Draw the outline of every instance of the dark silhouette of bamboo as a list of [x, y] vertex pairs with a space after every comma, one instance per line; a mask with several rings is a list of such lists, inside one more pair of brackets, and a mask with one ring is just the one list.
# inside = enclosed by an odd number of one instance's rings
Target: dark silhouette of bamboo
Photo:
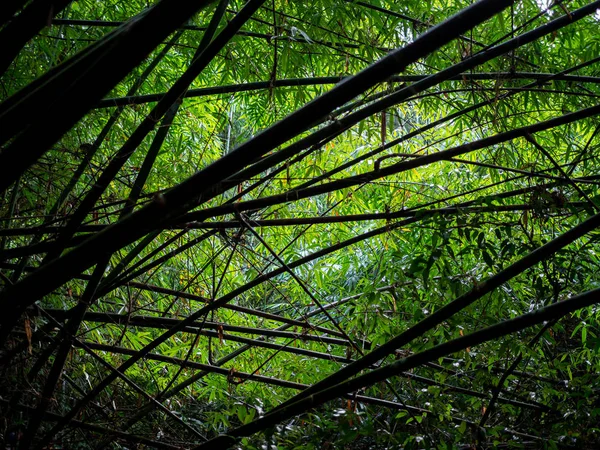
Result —
[[[180, 214], [188, 207], [190, 201], [209, 189], [216, 183], [231, 175], [255, 159], [310, 127], [317, 118], [325, 116], [334, 109], [368, 88], [384, 80], [406, 65], [429, 53], [475, 25], [482, 22], [510, 4], [510, 1], [483, 0], [427, 32], [405, 47], [389, 54], [384, 58], [297, 111], [182, 183], [167, 191], [150, 204], [90, 239], [67, 254], [47, 264], [40, 270], [0, 294], [0, 304], [4, 303], [7, 296], [20, 299], [20, 305], [12, 306], [4, 320], [1, 333], [5, 335], [12, 327], [24, 308], [45, 293], [53, 290], [77, 273], [94, 264], [92, 247], [98, 245], [105, 251], [114, 251], [144, 235], [149, 228]], [[42, 283], [32, 280], [41, 275], [50, 282]], [[60, 267], [60, 275], [49, 274]]]
[[[243, 334], [294, 339], [301, 341], [306, 341], [321, 342], [327, 344], [343, 346], [348, 346], [351, 344], [345, 339], [335, 338], [322, 335], [315, 335], [308, 333], [291, 332], [272, 329], [232, 325], [225, 323], [207, 322], [196, 322], [186, 327], [186, 332], [195, 332], [194, 329], [204, 329], [217, 330], [221, 329], [225, 332], [229, 331]], [[88, 312], [84, 315], [83, 320], [87, 322], [109, 323], [125, 325], [133, 327], [163, 328], [167, 329], [180, 322], [180, 320], [171, 318], [150, 316], [128, 315], [112, 313]], [[46, 309], [45, 312], [58, 320], [63, 320], [72, 313], [63, 310], [55, 309]], [[228, 334], [223, 334], [225, 340]], [[211, 336], [216, 336], [212, 332]]]
[[[159, 203], [163, 200], [160, 199], [155, 203]], [[234, 226], [233, 225], [230, 220], [230, 225]], [[151, 231], [154, 232], [156, 231]], [[200, 224], [199, 226], [201, 226]], [[263, 280], [264, 282], [264, 279]]]
[[[33, 0], [20, 14], [12, 19], [0, 32], [0, 42], [2, 42], [2, 53], [0, 53], [0, 77], [4, 74], [9, 66], [29, 40], [30, 40], [42, 29], [50, 24], [52, 17], [60, 12], [71, 3], [72, 0]], [[6, 7], [4, 4], [0, 13], [0, 24], [7, 21], [7, 19], [26, 3], [22, 1], [8, 0]]]
[[[461, 62], [403, 88], [377, 101], [342, 119], [337, 120], [302, 139], [253, 165], [213, 188], [211, 193], [201, 200], [205, 201], [233, 186], [286, 160], [290, 157], [318, 142], [330, 135], [349, 128], [367, 118], [405, 100], [418, 92], [436, 85], [452, 76], [458, 75], [462, 72], [536, 40], [587, 16], [594, 13], [600, 5], [600, 1], [596, 1], [577, 10], [552, 21], [533, 30], [490, 49], [466, 59]], [[329, 116], [323, 115], [318, 123], [324, 120]]]
[[[212, 41], [201, 42], [205, 47], [201, 48], [189, 67], [179, 78], [171, 88], [146, 117], [112, 159], [104, 170], [99, 178], [81, 202], [58, 239], [62, 242], [67, 242], [125, 163], [165, 114], [171, 110], [174, 115], [177, 111], [171, 109], [179, 100], [192, 83], [229, 41], [265, 0], [251, 0], [227, 25], [223, 31]], [[157, 132], [156, 144], [152, 146], [150, 155], [157, 154], [168, 130], [168, 129]], [[48, 254], [44, 261], [48, 262], [57, 257], [59, 252]], [[214, 33], [215, 25], [207, 31]], [[151, 167], [145, 166], [144, 170], [149, 172]]]
[[[29, 446], [37, 432], [64, 367], [65, 362], [71, 347], [71, 341], [70, 336], [75, 336], [89, 306], [94, 303], [97, 298], [97, 293], [101, 280], [110, 261], [110, 254], [99, 255], [99, 260], [80, 300], [72, 310], [69, 319], [65, 324], [63, 340], [58, 343], [57, 353], [45, 383], [42, 396], [35, 414], [31, 416], [28, 424], [24, 446]], [[165, 139], [169, 126], [160, 129], [136, 178], [134, 186], [129, 196], [127, 205], [121, 212], [121, 218], [129, 214], [138, 198], [141, 190], [146, 181], [157, 154]], [[222, 0], [213, 17], [211, 23], [202, 40], [196, 53], [196, 57], [204, 51], [209, 44], [222, 17], [228, 0]], [[178, 111], [178, 107], [174, 105], [166, 114], [165, 119], [169, 125]], [[57, 254], [62, 251], [61, 238], [59, 237], [59, 246], [46, 257], [51, 258], [53, 253]]]
[[158, 3], [88, 48], [46, 74], [0, 105], [0, 143], [5, 143], [9, 138], [16, 137], [0, 154], [0, 193], [10, 186], [20, 174], [35, 162], [98, 101], [128, 73], [142, 61], [161, 41], [198, 10], [209, 4], [210, 0], [204, 0], [197, 3], [185, 3], [183, 7], [164, 0]]
[[[476, 286], [471, 290], [428, 316], [412, 327], [396, 336], [354, 363], [315, 384], [308, 390], [300, 394], [299, 398], [304, 398], [328, 386], [341, 382], [358, 373], [366, 367], [387, 356], [433, 328], [516, 276], [521, 274], [538, 263], [549, 258], [560, 250], [581, 237], [600, 227], [600, 214], [597, 214], [544, 245], [537, 248], [532, 252]], [[298, 399], [292, 399], [283, 404], [282, 408], [292, 403]]]
[[[353, 176], [340, 181], [343, 183], [337, 185], [327, 183], [324, 188], [314, 185], [325, 178], [317, 177], [289, 191], [284, 201], [283, 196], [271, 196], [257, 199], [256, 202], [238, 202], [235, 207], [229, 204], [188, 214], [186, 212], [213, 198], [219, 193], [245, 180], [254, 180], [252, 174], [261, 174], [262, 178], [241, 192], [238, 191], [238, 197], [250, 193], [255, 199], [262, 194], [259, 188], [263, 187], [269, 179], [273, 179], [274, 174], [281, 172], [285, 167], [282, 163], [287, 164], [298, 162], [319, 149], [328, 141], [340, 135], [346, 128], [340, 128], [340, 126], [351, 126], [352, 121], [340, 122], [335, 125], [331, 123], [309, 136], [309, 140], [302, 140], [302, 145], [294, 144], [273, 154], [276, 156], [263, 158], [264, 153], [258, 148], [258, 144], [253, 143], [241, 148], [254, 152], [253, 155], [248, 155], [244, 162], [240, 162], [238, 168], [217, 165], [217, 172], [211, 182], [198, 178], [199, 174], [193, 177], [197, 181], [185, 183], [168, 191], [156, 193], [148, 206], [129, 217], [124, 216], [133, 210], [134, 207], [140, 204], [141, 187], [137, 184], [143, 177], [136, 179], [136, 193], [131, 195], [128, 200], [119, 200], [118, 202], [111, 202], [111, 206], [106, 208], [106, 216], [102, 216], [108, 220], [114, 220], [118, 215], [117, 224], [108, 226], [90, 226], [77, 224], [77, 215], [68, 217], [73, 220], [71, 230], [66, 231], [64, 227], [52, 227], [51, 225], [36, 227], [36, 234], [40, 236], [51, 236], [52, 233], [61, 233], [61, 241], [58, 243], [51, 241], [22, 247], [14, 247], [14, 243], [21, 242], [17, 239], [12, 242], [7, 252], [0, 253], [0, 257], [26, 256], [31, 254], [50, 252], [51, 254], [48, 261], [58, 254], [67, 246], [75, 246], [74, 252], [78, 252], [77, 256], [67, 256], [59, 259], [65, 265], [63, 268], [69, 273], [63, 277], [56, 262], [54, 265], [38, 268], [26, 267], [27, 272], [33, 271], [34, 274], [31, 279], [25, 279], [33, 284], [36, 281], [43, 285], [39, 288], [37, 286], [25, 286], [24, 282], [11, 287], [11, 282], [3, 276], [6, 289], [0, 294], [0, 304], [7, 305], [10, 299], [26, 299], [15, 311], [9, 311], [9, 314], [3, 320], [1, 334], [3, 338], [9, 334], [15, 320], [29, 303], [46, 293], [49, 293], [63, 282], [77, 278], [88, 282], [86, 291], [80, 300], [85, 303], [126, 285], [166, 295], [176, 296], [172, 304], [180, 297], [208, 303], [209, 299], [197, 296], [185, 296], [174, 290], [162, 290], [159, 286], [143, 285], [142, 283], [137, 284], [131, 280], [148, 272], [181, 253], [180, 248], [161, 255], [176, 240], [168, 239], [167, 242], [148, 252], [139, 261], [133, 262], [163, 229], [179, 229], [185, 227], [178, 235], [183, 236], [193, 228], [212, 230], [191, 242], [201, 243], [205, 239], [215, 235], [215, 230], [223, 230], [228, 228], [240, 228], [240, 220], [221, 220], [215, 222], [201, 222], [204, 219], [213, 219], [221, 214], [237, 213], [237, 211], [249, 211], [256, 214], [265, 207], [275, 206], [287, 202], [288, 200], [295, 200], [299, 198], [309, 198], [345, 187], [349, 181], [356, 184], [350, 186], [357, 186], [359, 189], [371, 182], [375, 183], [378, 178], [405, 170], [410, 164], [417, 164], [415, 167], [431, 163], [433, 161], [446, 161], [460, 164], [474, 164], [495, 170], [505, 170], [519, 173], [521, 176], [509, 178], [506, 181], [523, 179], [525, 177], [545, 178], [553, 182], [495, 194], [496, 198], [509, 198], [519, 192], [526, 195], [531, 189], [544, 189], [552, 186], [571, 185], [586, 202], [573, 202], [568, 206], [581, 208], [579, 211], [573, 211], [572, 209], [564, 213], [557, 209], [557, 214], [572, 217], [571, 214], [580, 214], [591, 210], [587, 206], [597, 208], [578, 184], [598, 184], [592, 177], [571, 178], [571, 174], [577, 164], [585, 158], [590, 144], [593, 141], [595, 133], [589, 139], [587, 146], [577, 154], [573, 162], [561, 165], [547, 151], [540, 150], [548, 157], [553, 166], [542, 171], [528, 172], [520, 169], [514, 169], [491, 163], [472, 162], [454, 157], [448, 157], [448, 154], [436, 155], [430, 160], [423, 160], [415, 155], [398, 154], [389, 156], [408, 158], [410, 161], [405, 161], [382, 168], [382, 160], [388, 164], [387, 156], [376, 161], [373, 171], [366, 174], [366, 181]], [[233, 333], [250, 333], [260, 335], [261, 329], [251, 329], [251, 327], [233, 327], [225, 324], [221, 325], [207, 321], [207, 312], [215, 311], [218, 307], [228, 308], [240, 312], [256, 315], [257, 317], [267, 317], [264, 313], [246, 308], [240, 308], [228, 302], [243, 294], [244, 292], [292, 269], [322, 256], [338, 251], [360, 241], [397, 229], [397, 228], [414, 224], [423, 220], [424, 227], [430, 227], [428, 220], [433, 215], [463, 214], [489, 214], [494, 212], [526, 211], [534, 208], [533, 205], [522, 204], [504, 205], [502, 207], [489, 207], [487, 210], [479, 206], [474, 206], [478, 200], [470, 200], [462, 204], [446, 208], [432, 207], [442, 202], [502, 185], [502, 182], [490, 184], [442, 198], [434, 197], [425, 207], [419, 204], [414, 210], [385, 214], [360, 214], [345, 217], [293, 217], [288, 219], [268, 219], [268, 214], [256, 222], [257, 226], [273, 226], [313, 225], [317, 223], [348, 223], [349, 221], [386, 220], [388, 222], [385, 227], [381, 227], [289, 263], [290, 266], [269, 271], [257, 269], [260, 275], [255, 279], [216, 300], [215, 305], [208, 304], [198, 309], [195, 306], [193, 316], [183, 320], [169, 321], [156, 318], [139, 318], [139, 316], [113, 316], [110, 313], [90, 313], [86, 315], [86, 307], [82, 306], [77, 310], [75, 315], [56, 312], [63, 322], [67, 321], [70, 324], [80, 323], [83, 320], [93, 320], [95, 316], [100, 322], [107, 323], [114, 318], [115, 321], [124, 325], [122, 328], [124, 334], [129, 326], [141, 327], [148, 326], [169, 330], [146, 348], [140, 351], [131, 350], [132, 359], [137, 358], [138, 361], [146, 356], [150, 350], [157, 347], [162, 339], [164, 343], [165, 335], [173, 336], [176, 332], [192, 333], [196, 335], [196, 339], [201, 335], [209, 336], [209, 338], [220, 336], [214, 330], [223, 325], [223, 329]], [[416, 87], [414, 86], [397, 89], [392, 93], [369, 95], [365, 98], [365, 102], [346, 103], [340, 109], [335, 106], [330, 115], [317, 117], [313, 108], [313, 123], [306, 121], [302, 124], [306, 130], [337, 116], [336, 114], [354, 111], [365, 104], [369, 105], [353, 115], [354, 119], [360, 120], [361, 114], [373, 113], [377, 110], [373, 105], [377, 104], [379, 108], [408, 94], [406, 98], [414, 100], [445, 93], [456, 93], [460, 91], [457, 89], [440, 90], [439, 92], [425, 92], [411, 95], [410, 89], [414, 89], [414, 91], [427, 89], [427, 83], [435, 79], [441, 72], [429, 77], [421, 77], [414, 80]], [[558, 74], [535, 78], [536, 81], [524, 87], [512, 87], [505, 90], [502, 86], [497, 91], [496, 98], [473, 105], [445, 118], [444, 121], [451, 120], [475, 110], [471, 108], [489, 105], [530, 88], [527, 86], [540, 85], [551, 80], [565, 79], [565, 81], [584, 82], [588, 78], [594, 78], [565, 75], [566, 72], [576, 70], [574, 67]], [[265, 343], [264, 336], [298, 340], [298, 333], [277, 330], [264, 330], [264, 335], [254, 339], [229, 334], [223, 334], [224, 339], [237, 340], [244, 345], [230, 354], [231, 358], [228, 361], [243, 353], [244, 350], [251, 347], [266, 347], [276, 351], [286, 351], [290, 348], [275, 343]], [[575, 121], [595, 116], [599, 112], [595, 107], [573, 113], [576, 116], [566, 115], [553, 120], [556, 121], [548, 128], [528, 128], [525, 134], [517, 134], [508, 138], [510, 140], [521, 136], [536, 143], [531, 133], [567, 123], [574, 123]], [[139, 238], [143, 239], [141, 243], [136, 243], [133, 249], [128, 251], [117, 266], [107, 277], [103, 275], [107, 256], [112, 252], [132, 243]], [[223, 88], [209, 88], [198, 90], [198, 96], [227, 92], [241, 92], [252, 86], [259, 86], [258, 89], [264, 88], [260, 82], [246, 85], [225, 86], [225, 91], [216, 91]], [[450, 81], [463, 79], [467, 82], [476, 79], [499, 79], [492, 77], [493, 74], [470, 74], [469, 72], [445, 78], [448, 72], [437, 80], [437, 85]], [[323, 336], [311, 336], [310, 340], [326, 342], [333, 345], [347, 346], [349, 343], [337, 337], [335, 333], [342, 334], [323, 327]], [[274, 317], [286, 324], [280, 328], [288, 328], [297, 324], [309, 332], [313, 326], [308, 320], [308, 315], [304, 316], [304, 320], [289, 319], [271, 314], [270, 318]], [[159, 394], [161, 403], [168, 395], [174, 395], [184, 387], [201, 379], [202, 375], [199, 372], [173, 388]], [[9, 99], [8, 103], [0, 107], [0, 115], [16, 105], [21, 108], [31, 99], [25, 94]], [[281, 139], [281, 143], [287, 142], [297, 134], [287, 133], [281, 128], [279, 132], [274, 132], [269, 136]], [[569, 21], [583, 17], [581, 9], [571, 15], [571, 12], [558, 19], [564, 27]], [[42, 353], [33, 369], [41, 368], [44, 359], [51, 355], [53, 349], [49, 345]], [[77, 214], [88, 214], [95, 209], [94, 204], [97, 202], [90, 199]], [[505, 401], [499, 395], [501, 382], [497, 389], [492, 390], [492, 397], [490, 401], [490, 411], [496, 401]], [[19, 348], [26, 348], [26, 336], [20, 330], [13, 334], [16, 336]], [[469, 390], [460, 386], [446, 386], [447, 391], [468, 395]], [[330, 354], [315, 352], [303, 355], [320, 359], [332, 359]], [[20, 232], [28, 233], [26, 229], [6, 230], [4, 236], [21, 236]], [[80, 55], [83, 58], [90, 58], [98, 48], [95, 44]], [[555, 246], [542, 258], [550, 258], [550, 255], [569, 244], [564, 241], [559, 246]], [[75, 407], [80, 409], [85, 407], [85, 401], [93, 401], [94, 393], [84, 394], [84, 401]], [[473, 143], [476, 146], [488, 143], [478, 148], [489, 148], [489, 146], [495, 145], [493, 140], [485, 141], [484, 139]], [[144, 172], [146, 175], [152, 166], [152, 149], [146, 161]], [[15, 270], [11, 264], [2, 263], [0, 267], [13, 269], [13, 276], [19, 279], [20, 269]], [[554, 21], [540, 28], [548, 33], [559, 28], [552, 28], [558, 23]], [[98, 395], [102, 391], [101, 385], [108, 386], [112, 382], [106, 378], [93, 391]], [[146, 96], [131, 96], [133, 102], [156, 101], [161, 99], [149, 100]], [[357, 364], [348, 358], [334, 356], [333, 359], [339, 363]], [[69, 414], [60, 419], [58, 426], [59, 431], [62, 425], [64, 427], [69, 421]], [[537, 90], [535, 92], [566, 94], [568, 91], [555, 90]], [[33, 414], [39, 416], [31, 423], [42, 420], [48, 416], [39, 410]], [[83, 274], [83, 270], [96, 264], [93, 276]], [[475, 391], [471, 392], [475, 398], [489, 399], [489, 396]], [[509, 400], [514, 406], [528, 407], [527, 402]], [[72, 70], [82, 60], [74, 59], [72, 65], [65, 65], [63, 68]], [[571, 93], [577, 95], [593, 97], [595, 94], [585, 92], [584, 88], [581, 91]], [[417, 134], [410, 134], [399, 139], [414, 137], [425, 131], [429, 125], [418, 130]], [[187, 359], [172, 363], [178, 365], [180, 372], [187, 364]], [[86, 259], [85, 251], [95, 252], [96, 260]], [[104, 260], [98, 261], [99, 250], [108, 252]], [[468, 130], [485, 130], [485, 125], [480, 123]], [[549, 175], [547, 172], [558, 168], [562, 176]], [[349, 82], [351, 83], [354, 78], [340, 82], [334, 91]], [[144, 411], [151, 411], [156, 406], [151, 402], [144, 408]], [[319, 82], [324, 80], [319, 78], [300, 82], [300, 83]], [[66, 348], [70, 347], [69, 339], [64, 338], [62, 344]], [[444, 145], [443, 140], [427, 146], [425, 150], [436, 145]], [[546, 411], [542, 405], [536, 405], [532, 403], [533, 407], [540, 411]], [[174, 117], [177, 106], [172, 106], [166, 114], [172, 113]], [[511, 277], [524, 273], [522, 267], [514, 272]], [[119, 108], [125, 108], [124, 99], [115, 100], [120, 105]], [[516, 365], [514, 363], [502, 376], [506, 377], [506, 373], [512, 372]], [[51, 95], [51, 89], [47, 86], [42, 89], [47, 95]], [[375, 150], [377, 153], [392, 147], [382, 146]], [[30, 86], [30, 89], [44, 87], [35, 82]], [[518, 73], [513, 78], [509, 72], [505, 79], [519, 79]], [[49, 78], [51, 86], [60, 86], [54, 79]], [[122, 209], [112, 209], [114, 205], [119, 205], [124, 201]], [[113, 99], [107, 99], [96, 104], [101, 106]], [[436, 371], [436, 367], [431, 362], [424, 363]], [[593, 64], [593, 60], [583, 63], [580, 67]], [[399, 223], [389, 223], [391, 220], [406, 219]], [[534, 252], [515, 264], [525, 261], [536, 252]], [[358, 162], [358, 158], [351, 162], [352, 164], [342, 166], [349, 167]], [[93, 233], [93, 235], [74, 235], [73, 233]], [[460, 151], [471, 151], [466, 144]], [[387, 79], [386, 81], [402, 79], [402, 76]], [[125, 371], [130, 361], [119, 368]], [[53, 279], [57, 276], [63, 277], [61, 282]], [[61, 361], [63, 353], [59, 352], [57, 360]], [[13, 192], [18, 193], [18, 186], [14, 185]], [[259, 23], [270, 25], [269, 22], [258, 20]], [[26, 259], [21, 260], [21, 265], [26, 266]], [[40, 273], [50, 277], [50, 283]], [[127, 427], [137, 415], [127, 421]], [[597, 7], [594, 3], [583, 8]], [[163, 124], [170, 122], [165, 115]], [[158, 219], [154, 216], [164, 215], [164, 219]], [[370, 369], [376, 365], [370, 365], [362, 368]], [[426, 384], [431, 380], [417, 380]], [[336, 77], [331, 77], [331, 83], [336, 82]], [[158, 132], [156, 141], [160, 149]], [[491, 56], [493, 53], [482, 53], [482, 55]], [[496, 138], [501, 135], [508, 137], [502, 133], [491, 138]], [[62, 339], [59, 333], [54, 339]], [[529, 110], [528, 113], [535, 113], [537, 110]], [[438, 365], [437, 370], [446, 370]], [[282, 80], [284, 84], [293, 80]], [[342, 383], [353, 383], [344, 379]], [[485, 96], [486, 87], [481, 89]], [[360, 89], [355, 89], [354, 94], [358, 93]], [[569, 167], [569, 170], [563, 170], [562, 167]], [[347, 392], [340, 396], [348, 397]], [[567, 234], [574, 232], [575, 229], [568, 231]], [[239, 163], [231, 158], [230, 162]], [[513, 39], [511, 45], [517, 45]], [[475, 429], [478, 425], [474, 423], [472, 425]], [[329, 98], [337, 101], [335, 96]], [[197, 220], [196, 222], [188, 222], [188, 220]], [[183, 27], [184, 29], [190, 28], [188, 25]], [[315, 143], [309, 147], [310, 141]], [[597, 220], [597, 216], [589, 220]], [[397, 409], [397, 405], [389, 405]], [[458, 146], [451, 150], [457, 151]], [[405, 376], [406, 372], [398, 373]], [[590, 83], [597, 83], [597, 81], [589, 81]], [[320, 390], [316, 395], [322, 395]], [[50, 225], [53, 218], [49, 218]], [[175, 382], [177, 375], [171, 382]], [[451, 69], [457, 70], [454, 65]], [[30, 94], [32, 91], [27, 91], [26, 94]], [[247, 219], [255, 224], [254, 220]], [[225, 238], [228, 234], [222, 233]], [[445, 363], [451, 360], [446, 358]], [[326, 133], [321, 130], [328, 129]], [[540, 32], [537, 28], [534, 32]], [[548, 125], [548, 121], [542, 123]], [[24, 126], [30, 125], [24, 122]], [[340, 166], [334, 170], [340, 170]], [[474, 295], [480, 295], [476, 291]], [[148, 320], [148, 324], [142, 322]], [[509, 45], [502, 48], [507, 49]], [[434, 122], [438, 124], [445, 122]], [[396, 350], [391, 351], [398, 354]], [[48, 380], [54, 375], [52, 373]], [[284, 404], [283, 410], [287, 408]], [[514, 36], [515, 29], [512, 30]], [[309, 116], [299, 116], [300, 118]], [[264, 145], [267, 141], [262, 141]], [[487, 221], [487, 217], [482, 218]], [[250, 253], [252, 249], [247, 249]], [[484, 289], [489, 287], [484, 285]], [[477, 60], [471, 60], [472, 63]], [[500, 119], [506, 119], [507, 116]], [[518, 130], [524, 131], [524, 128]], [[393, 144], [397, 145], [398, 141]]]
[[[168, 363], [177, 367], [193, 368], [207, 372], [221, 375], [229, 378], [233, 375], [231, 369], [223, 368], [216, 365], [205, 364], [192, 361], [188, 361], [155, 353], [151, 353], [146, 356], [147, 359]], [[488, 400], [489, 396], [473, 390], [438, 382], [428, 378], [407, 372], [403, 372], [401, 375], [409, 380], [414, 381], [422, 385], [437, 386], [441, 388], [445, 392], [459, 393], [468, 396]], [[302, 391], [309, 387], [308, 385], [268, 376], [241, 372], [235, 370], [233, 373], [235, 378], [243, 380], [249, 380], [270, 385], [293, 389]], [[104, 351], [117, 354], [132, 355], [136, 355], [136, 350], [126, 348], [117, 346], [87, 342], [80, 343], [93, 350]], [[537, 410], [549, 411], [549, 408], [543, 408], [533, 404], [501, 397], [497, 399], [502, 403]], [[281, 351], [296, 350], [292, 347], [286, 347]], [[403, 406], [401, 402], [393, 402]], [[80, 346], [76, 342], [75, 346]], [[409, 409], [410, 405], [405, 407]], [[235, 383], [235, 380], [230, 381]]]
[[[72, 427], [93, 432], [103, 436], [110, 436], [124, 441], [129, 443], [146, 445], [152, 448], [171, 450], [181, 450], [181, 447], [177, 445], [171, 445], [165, 442], [157, 441], [133, 434], [110, 429], [78, 420], [74, 420], [70, 422]], [[44, 415], [44, 421], [59, 422], [62, 418], [60, 415], [47, 412]], [[20, 404], [12, 405], [11, 406], [18, 411], [30, 413], [34, 412], [34, 408]], [[0, 403], [9, 403], [5, 399], [0, 399]]]
[[389, 378], [433, 360], [519, 331], [545, 321], [557, 319], [580, 309], [600, 302], [600, 288], [573, 297], [567, 300], [546, 306], [529, 313], [504, 321], [462, 337], [452, 340], [367, 373], [351, 380], [335, 384], [330, 384], [320, 391], [294, 402], [289, 402], [272, 413], [234, 430], [228, 430], [228, 434], [219, 436], [195, 448], [199, 450], [205, 448], [217, 448], [214, 446], [228, 446], [234, 444], [237, 437], [248, 436], [277, 424], [282, 421], [307, 411], [335, 398]]
[[210, 208], [187, 214], [185, 219], [202, 221], [208, 218], [229, 213], [248, 211], [307, 198], [341, 189], [360, 185], [387, 176], [466, 154], [485, 148], [538, 132], [543, 131], [600, 114], [600, 104], [542, 122], [514, 129], [472, 142], [398, 163], [382, 168], [361, 174], [307, 188], [291, 190], [283, 193], [231, 205], [224, 205]]
[[[84, 145], [85, 153], [84, 157], [73, 174], [66, 186], [61, 192], [58, 198], [50, 209], [48, 217], [44, 220], [44, 224], [48, 224], [53, 222], [57, 213], [73, 190], [96, 153], [121, 115], [125, 108], [121, 107], [115, 110], [92, 144], [88, 147]], [[163, 59], [184, 32], [179, 30], [144, 70], [142, 74], [138, 77], [128, 91], [128, 95], [134, 95], [146, 80], [150, 74]], [[19, 268], [13, 272], [12, 277], [13, 282], [17, 281], [20, 277], [24, 268], [28, 263], [28, 258], [23, 258], [19, 265]], [[34, 245], [38, 243], [42, 236], [38, 235], [31, 241], [30, 245]]]
[[0, 26], [3, 25], [13, 19], [16, 14], [25, 6], [28, 0], [4, 0], [0, 5]]

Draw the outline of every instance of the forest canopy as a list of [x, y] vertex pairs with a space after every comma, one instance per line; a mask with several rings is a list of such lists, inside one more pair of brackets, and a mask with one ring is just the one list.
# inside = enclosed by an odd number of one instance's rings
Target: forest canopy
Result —
[[209, 0], [4, 0], [0, 5], [0, 427], [4, 448], [41, 449], [373, 449], [598, 448], [600, 444], [600, 99], [600, 1], [558, 0], [407, 0], [317, 0], [312, 2]]

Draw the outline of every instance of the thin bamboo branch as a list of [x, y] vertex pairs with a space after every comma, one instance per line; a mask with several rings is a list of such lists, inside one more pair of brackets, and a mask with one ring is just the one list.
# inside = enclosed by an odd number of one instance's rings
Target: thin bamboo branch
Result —
[[530, 135], [526, 135], [525, 139], [536, 147], [544, 155], [567, 181], [596, 212], [600, 212], [600, 208], [579, 186], [575, 181], [571, 179], [567, 173], [563, 170], [553, 156], [541, 145], [536, 141], [534, 137]]
[[[221, 329], [224, 331], [268, 337], [275, 337], [293, 339], [301, 341], [314, 341], [334, 345], [346, 346], [350, 345], [348, 341], [344, 339], [334, 338], [323, 335], [313, 335], [307, 332], [294, 332], [280, 331], [276, 329], [260, 328], [232, 325], [226, 323], [205, 321], [207, 322], [196, 322], [187, 326], [185, 330], [192, 333], [196, 330], [204, 329], [217, 330]], [[132, 327], [149, 328], [168, 328], [180, 322], [180, 319], [161, 317], [133, 315], [98, 312], [87, 312], [84, 317], [83, 321], [102, 323], [127, 325]], [[65, 320], [71, 313], [67, 311], [58, 309], [44, 309], [48, 314], [60, 321]], [[228, 334], [223, 334], [224, 339], [227, 339]], [[313, 330], [307, 327], [307, 331]], [[216, 336], [212, 332], [210, 336]]]
[[[338, 83], [349, 77], [310, 77], [308, 78], [286, 79], [278, 79], [273, 81], [271, 87], [271, 81], [264, 81], [190, 89], [181, 98], [195, 98], [214, 95], [244, 92], [282, 87], [296, 87], [330, 85]], [[501, 80], [506, 81], [526, 79], [532, 79], [539, 83], [543, 83], [551, 79], [558, 81], [600, 84], [600, 77], [588, 76], [552, 74], [548, 73], [516, 72], [475, 73], [467, 72], [449, 77], [444, 81], [457, 81], [462, 82], [476, 80]], [[135, 96], [130, 95], [123, 97], [102, 99], [95, 108], [121, 107], [158, 102], [166, 93], [155, 93]], [[401, 83], [422, 81], [429, 75], [398, 75], [390, 78], [388, 82]]]
[[[492, 396], [479, 423], [479, 427], [484, 427], [494, 409], [494, 408], [505, 382], [511, 374], [513, 374], [515, 370], [523, 359], [523, 352], [520, 353], [502, 375], [497, 385], [492, 392]], [[548, 329], [555, 325], [557, 320], [556, 319], [546, 323], [529, 342], [528, 345], [531, 346], [535, 344]]]

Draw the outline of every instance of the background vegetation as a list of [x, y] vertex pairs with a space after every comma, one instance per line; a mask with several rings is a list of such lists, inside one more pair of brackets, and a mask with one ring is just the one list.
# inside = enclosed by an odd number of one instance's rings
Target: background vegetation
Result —
[[598, 303], [600, 275], [599, 107], [600, 2], [527, 0], [437, 1], [262, 0], [178, 1], [6, 0], [0, 6], [0, 272], [1, 340], [0, 424], [6, 443], [24, 448], [250, 448], [263, 449], [462, 448], [598, 448], [600, 405]]

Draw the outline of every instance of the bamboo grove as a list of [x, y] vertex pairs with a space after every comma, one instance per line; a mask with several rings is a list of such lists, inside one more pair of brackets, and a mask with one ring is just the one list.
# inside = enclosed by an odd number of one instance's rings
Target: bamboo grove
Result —
[[598, 322], [600, 295], [600, 1], [559, 0], [391, 1], [318, 0], [314, 2], [213, 0], [180, 1], [4, 0], [0, 5], [0, 427], [6, 448], [156, 448], [160, 449], [261, 448], [597, 448], [600, 443], [600, 333]]

